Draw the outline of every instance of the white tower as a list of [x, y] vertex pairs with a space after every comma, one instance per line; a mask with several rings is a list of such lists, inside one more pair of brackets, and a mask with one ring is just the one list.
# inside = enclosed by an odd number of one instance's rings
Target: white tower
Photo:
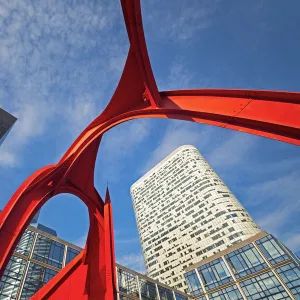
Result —
[[149, 276], [171, 286], [182, 290], [186, 289], [183, 273], [186, 267], [218, 252], [261, 231], [245, 209], [235, 197], [194, 146], [186, 145], [178, 148], [131, 186], [131, 193], [139, 234], [148, 275]]

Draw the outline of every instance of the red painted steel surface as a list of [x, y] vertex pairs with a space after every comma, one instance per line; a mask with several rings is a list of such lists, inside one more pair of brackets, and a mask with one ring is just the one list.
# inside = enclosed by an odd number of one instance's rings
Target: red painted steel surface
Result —
[[104, 203], [94, 186], [94, 170], [96, 158], [102, 135], [111, 128], [123, 122], [138, 118], [168, 118], [185, 120], [214, 125], [259, 135], [298, 145], [300, 145], [300, 94], [284, 92], [237, 90], [192, 90], [159, 92], [152, 71], [146, 46], [142, 24], [140, 5], [139, 0], [121, 0], [125, 22], [130, 42], [129, 52], [122, 76], [111, 100], [105, 109], [80, 135], [57, 164], [47, 166], [37, 171], [26, 180], [14, 194], [5, 207], [0, 217], [0, 275], [1, 277], [18, 241], [33, 217], [43, 204], [55, 195], [62, 193], [69, 193], [77, 196], [87, 205], [90, 219], [90, 227], [84, 251], [39, 291], [32, 299], [98, 299], [111, 300], [115, 298], [116, 282], [113, 237], [112, 210], [108, 192]]

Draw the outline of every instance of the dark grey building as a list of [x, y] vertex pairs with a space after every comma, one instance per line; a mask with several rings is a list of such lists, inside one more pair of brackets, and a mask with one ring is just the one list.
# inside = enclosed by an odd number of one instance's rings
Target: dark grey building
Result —
[[0, 109], [0, 145], [1, 145], [9, 132], [13, 125], [17, 119], [12, 115], [7, 112], [1, 108]]

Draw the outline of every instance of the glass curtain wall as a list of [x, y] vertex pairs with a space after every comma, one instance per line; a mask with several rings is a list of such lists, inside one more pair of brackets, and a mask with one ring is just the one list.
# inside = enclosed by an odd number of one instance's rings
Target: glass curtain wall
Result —
[[68, 263], [78, 255], [80, 251], [56, 240], [42, 234], [34, 228], [30, 226], [24, 233], [16, 247], [15, 251], [8, 264], [0, 281], [0, 299], [6, 300], [15, 299], [17, 300], [22, 299], [28, 299], [34, 295], [38, 290], [52, 278]]

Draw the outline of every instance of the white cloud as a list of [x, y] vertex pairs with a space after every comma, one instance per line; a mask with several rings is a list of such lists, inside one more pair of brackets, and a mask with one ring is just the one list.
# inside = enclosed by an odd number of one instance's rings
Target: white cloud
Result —
[[127, 164], [123, 162], [133, 153], [134, 153], [134, 149], [137, 147], [146, 139], [150, 132], [151, 128], [151, 121], [147, 119], [139, 119], [137, 120], [130, 121], [115, 127], [105, 134], [102, 139], [100, 148], [99, 155], [101, 162], [101, 174], [104, 178], [110, 182], [115, 182], [119, 180], [122, 172]]
[[81, 238], [75, 239], [76, 240], [72, 241], [72, 245], [73, 244], [81, 248], [84, 248], [86, 244], [86, 242], [87, 236], [85, 235], [83, 236], [79, 237]]
[[0, 152], [0, 165], [5, 166], [14, 167], [18, 164], [16, 156], [12, 153], [8, 152], [4, 150]]
[[177, 56], [172, 62], [168, 71], [168, 75], [164, 78], [159, 78], [157, 83], [161, 91], [171, 90], [188, 89], [193, 87], [202, 88], [209, 87], [211, 83], [210, 79], [206, 77], [199, 76], [199, 74], [196, 75], [188, 66], [184, 60], [183, 56]]
[[165, 130], [164, 134], [158, 145], [150, 155], [148, 160], [144, 166], [141, 170], [141, 173], [144, 174], [152, 168], [164, 158], [177, 148], [185, 144], [191, 144], [193, 145], [201, 143], [204, 146], [208, 141], [210, 137], [210, 129], [204, 128], [199, 125], [196, 131], [194, 126], [193, 126], [187, 122], [179, 121], [171, 121], [169, 125]]
[[[18, 119], [14, 127], [0, 149], [1, 153], [0, 165], [14, 167], [22, 162], [22, 152], [27, 145], [42, 135], [47, 139], [47, 133], [58, 131], [69, 138], [61, 139], [57, 143], [64, 143], [68, 146], [73, 138], [101, 111], [109, 99], [104, 101], [103, 93], [110, 88], [110, 84], [114, 84], [121, 72], [121, 68], [117, 69], [117, 64], [121, 64], [127, 50], [127, 37], [124, 31], [116, 30], [111, 34], [113, 27], [122, 21], [119, 3], [108, 1], [97, 3], [86, 2], [82, 4], [74, 2], [70, 3], [58, 1], [51, 2], [35, 1], [25, 4], [21, 1], [5, 1], [0, 2], [0, 23], [5, 25], [0, 28], [0, 63], [1, 67], [0, 80], [0, 106], [15, 115]], [[58, 127], [62, 122], [64, 126]]]
[[131, 253], [133, 254], [122, 255], [124, 256], [117, 257], [117, 262], [122, 265], [131, 269], [132, 269], [137, 272], [144, 274], [146, 273], [143, 256], [141, 253]]
[[[263, 199], [273, 199], [273, 204], [275, 201], [278, 203], [285, 199], [292, 199], [297, 198], [296, 194], [300, 193], [300, 188], [298, 184], [300, 178], [299, 174], [293, 173], [288, 174], [280, 173], [276, 173], [278, 174], [275, 178], [267, 180], [266, 179], [262, 182], [257, 183], [247, 188], [247, 192], [249, 200], [249, 205], [256, 206], [260, 205]], [[276, 169], [276, 165], [274, 166], [266, 164], [266, 167], [272, 170]], [[297, 204], [297, 201], [291, 201], [295, 204]], [[285, 202], [282, 203], [285, 205]], [[300, 204], [300, 198], [299, 201]]]
[[147, 28], [151, 28], [151, 36], [157, 36], [160, 40], [185, 41], [195, 37], [202, 30], [206, 29], [212, 24], [213, 16], [217, 9], [219, 1], [211, 0], [207, 1], [191, 0], [188, 3], [184, 1], [172, 1], [172, 4], [168, 1], [145, 1], [142, 4], [143, 11], [150, 12], [143, 14]]
[[103, 141], [105, 138], [105, 143], [103, 143], [103, 150], [108, 154], [113, 155], [111, 154], [120, 155], [125, 155], [127, 150], [135, 146], [143, 140], [149, 134], [151, 126], [150, 120], [144, 119], [136, 119], [138, 120], [133, 120], [125, 123], [119, 126], [115, 127], [104, 135]]
[[183, 63], [181, 58], [178, 58], [174, 61], [173, 61], [170, 67], [168, 77], [164, 80], [162, 80], [162, 84], [160, 84], [160, 89], [163, 90], [171, 90], [186, 89], [190, 87], [195, 75], [189, 70], [188, 69], [184, 63]]
[[221, 144], [214, 146], [212, 152], [208, 155], [207, 160], [215, 167], [220, 167], [231, 166], [236, 165], [247, 158], [246, 154], [253, 149], [256, 142], [255, 138], [249, 134], [244, 133], [240, 132], [229, 132], [221, 142]]
[[6, 166], [13, 167], [19, 164], [19, 156], [30, 139], [40, 136], [45, 132], [46, 124], [49, 119], [52, 112], [51, 110], [51, 106], [46, 106], [46, 103], [41, 102], [34, 100], [32, 100], [27, 103], [22, 101], [16, 102], [15, 103], [14, 111], [11, 113], [18, 118], [11, 130], [7, 138], [4, 142], [0, 150], [0, 164]]
[[268, 210], [258, 220], [259, 225], [266, 230], [278, 235], [281, 235], [289, 222], [289, 221], [293, 219], [293, 215], [300, 212], [300, 201], [299, 197], [300, 191], [300, 187], [298, 184], [300, 180], [299, 174], [295, 173], [284, 175], [280, 173], [280, 177], [257, 184], [254, 185], [248, 189], [249, 196], [247, 202], [249, 205], [258, 206], [264, 201], [265, 206]]
[[72, 138], [77, 137], [84, 128], [99, 114], [99, 110], [97, 109], [96, 100], [90, 95], [84, 95], [78, 97], [71, 102], [63, 106], [63, 110], [61, 116], [61, 117], [65, 119], [67, 123], [65, 126]]
[[300, 233], [293, 233], [293, 235], [287, 238], [285, 241], [286, 246], [289, 248], [294, 252], [300, 251]]

